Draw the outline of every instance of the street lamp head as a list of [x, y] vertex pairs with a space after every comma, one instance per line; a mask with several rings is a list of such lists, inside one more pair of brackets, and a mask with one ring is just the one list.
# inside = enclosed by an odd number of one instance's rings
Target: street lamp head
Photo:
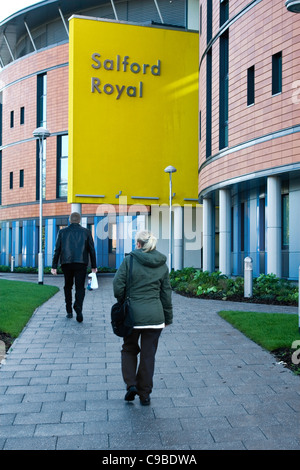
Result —
[[164, 172], [169, 173], [173, 173], [177, 171], [177, 169], [170, 165], [171, 166], [169, 166], [164, 169]]
[[300, 0], [286, 0], [285, 5], [288, 11], [295, 13], [300, 13]]
[[50, 136], [50, 134], [49, 130], [43, 127], [39, 127], [33, 131], [33, 136], [38, 138], [41, 139], [45, 139]]

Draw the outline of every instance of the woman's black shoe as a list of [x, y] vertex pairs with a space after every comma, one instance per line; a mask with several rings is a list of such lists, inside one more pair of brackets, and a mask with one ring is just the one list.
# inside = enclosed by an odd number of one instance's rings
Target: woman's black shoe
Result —
[[150, 397], [146, 397], [148, 398], [140, 398], [140, 404], [143, 406], [149, 406], [150, 404]]

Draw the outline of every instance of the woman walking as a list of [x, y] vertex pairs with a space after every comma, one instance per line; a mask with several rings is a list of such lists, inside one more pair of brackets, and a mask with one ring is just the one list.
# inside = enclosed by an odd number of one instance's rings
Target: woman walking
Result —
[[[130, 257], [133, 257], [132, 276], [130, 286], [130, 303], [134, 320], [134, 328], [132, 333], [124, 339], [121, 354], [122, 375], [127, 388], [125, 401], [134, 401], [135, 395], [139, 395], [141, 405], [149, 405], [153, 384], [155, 358], [159, 337], [163, 328], [172, 323], [173, 314], [172, 310], [171, 291], [168, 268], [166, 264], [166, 256], [156, 250], [157, 239], [149, 231], [142, 231], [136, 235], [136, 249], [131, 252], [129, 256], [125, 257], [114, 278], [113, 285], [114, 295], [120, 303], [124, 300], [128, 286]], [[139, 354], [139, 366], [137, 367]]]

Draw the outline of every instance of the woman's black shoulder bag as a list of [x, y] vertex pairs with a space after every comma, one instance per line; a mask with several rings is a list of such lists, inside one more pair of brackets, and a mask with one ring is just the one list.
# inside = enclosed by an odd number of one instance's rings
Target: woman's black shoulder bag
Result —
[[122, 337], [129, 336], [133, 329], [134, 324], [130, 304], [130, 287], [132, 276], [132, 270], [133, 258], [130, 254], [129, 283], [126, 292], [126, 297], [123, 303], [118, 302], [113, 305], [111, 309], [111, 323], [113, 331], [117, 336]]

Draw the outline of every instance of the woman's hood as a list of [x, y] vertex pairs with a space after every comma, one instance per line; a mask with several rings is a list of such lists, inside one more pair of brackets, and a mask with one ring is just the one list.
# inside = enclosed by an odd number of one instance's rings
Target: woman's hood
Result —
[[141, 249], [137, 249], [133, 251], [132, 251], [131, 255], [142, 265], [154, 268], [161, 266], [165, 264], [167, 259], [165, 255], [156, 250], [153, 250], [149, 252], [145, 252]]

